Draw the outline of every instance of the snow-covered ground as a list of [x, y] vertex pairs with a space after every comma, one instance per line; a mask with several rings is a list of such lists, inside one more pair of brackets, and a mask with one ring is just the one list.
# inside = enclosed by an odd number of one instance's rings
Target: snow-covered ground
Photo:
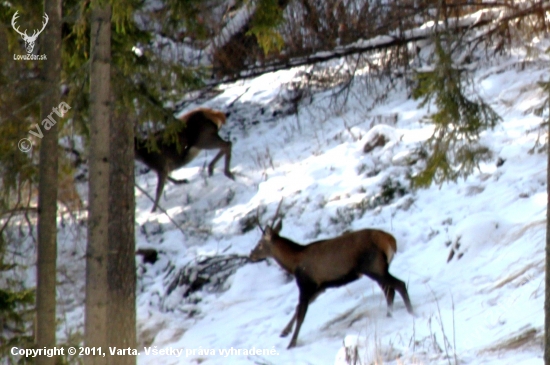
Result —
[[[502, 122], [493, 130], [484, 132], [480, 141], [492, 150], [493, 158], [466, 180], [414, 191], [410, 189], [405, 176], [418, 168], [410, 159], [418, 143], [428, 138], [434, 129], [421, 119], [430, 112], [429, 107], [421, 108], [401, 86], [390, 91], [384, 102], [375, 105], [360, 83], [353, 87], [347, 103], [337, 108], [330, 92], [319, 93], [300, 102], [298, 115], [272, 116], [289, 105], [285, 101], [288, 85], [299, 78], [301, 68], [264, 75], [252, 80], [231, 85], [206, 105], [232, 112], [222, 133], [233, 141], [232, 169], [237, 181], [229, 181], [218, 168], [213, 177], [206, 179], [203, 167], [214, 154], [201, 154], [193, 163], [171, 174], [176, 178], [188, 178], [192, 183], [182, 186], [168, 185], [161, 203], [183, 230], [176, 229], [162, 213], [150, 214], [151, 201], [144, 197], [137, 197], [138, 248], [154, 248], [160, 251], [159, 262], [140, 265], [138, 313], [141, 347], [150, 348], [149, 356], [141, 349], [139, 364], [341, 364], [354, 353], [366, 364], [372, 362], [388, 364], [493, 364], [542, 364], [544, 249], [546, 206], [546, 153], [538, 151], [547, 137], [532, 109], [540, 105], [544, 96], [536, 83], [547, 77], [548, 64], [537, 61], [525, 65], [511, 56], [480, 68], [473, 77], [477, 92], [502, 116]], [[394, 316], [387, 319], [385, 299], [377, 284], [366, 278], [324, 293], [309, 308], [295, 349], [285, 350], [289, 340], [278, 335], [292, 315], [298, 299], [297, 285], [272, 261], [244, 264], [216, 292], [198, 292], [186, 299], [178, 289], [167, 295], [167, 283], [178, 269], [200, 257], [218, 254], [248, 254], [260, 237], [259, 228], [242, 233], [242, 221], [259, 207], [267, 207], [261, 219], [267, 224], [281, 199], [284, 216], [282, 235], [302, 243], [338, 235], [346, 230], [373, 227], [389, 231], [397, 238], [398, 252], [389, 271], [406, 282], [417, 317], [408, 314], [400, 296], [396, 296]], [[386, 203], [381, 203], [376, 197], [388, 183], [405, 190]], [[389, 143], [364, 154], [363, 146], [377, 133], [385, 135]], [[153, 193], [157, 177], [152, 173], [141, 176], [140, 183]], [[151, 352], [163, 350], [183, 350], [180, 357]]]
[[[223, 161], [208, 179], [204, 167], [215, 153], [202, 153], [187, 166], [172, 173], [174, 178], [191, 180], [188, 185], [167, 184], [161, 204], [180, 227], [176, 227], [163, 213], [150, 213], [152, 202], [137, 190], [137, 248], [153, 248], [159, 251], [159, 260], [153, 264], [139, 262], [138, 295], [139, 364], [345, 364], [345, 358], [356, 356], [365, 364], [542, 364], [542, 352], [547, 155], [539, 149], [545, 145], [546, 131], [533, 111], [545, 98], [537, 83], [548, 77], [548, 59], [539, 59], [525, 63], [523, 54], [478, 65], [473, 79], [476, 91], [503, 117], [495, 129], [483, 133], [480, 141], [492, 150], [493, 158], [467, 179], [421, 190], [410, 190], [406, 176], [418, 170], [413, 151], [432, 134], [433, 127], [422, 120], [434, 107], [419, 107], [402, 84], [390, 90], [382, 102], [374, 103], [375, 95], [358, 80], [351, 88], [346, 103], [334, 99], [330, 90], [316, 93], [299, 101], [297, 114], [288, 113], [293, 109], [288, 86], [299, 80], [303, 68], [267, 74], [251, 80], [225, 86], [223, 92], [204, 105], [231, 113], [221, 135], [233, 141], [232, 169], [237, 179], [232, 182], [221, 173]], [[260, 229], [247, 230], [246, 224], [259, 208], [262, 223], [268, 223], [282, 198], [283, 235], [303, 244], [352, 230], [370, 227], [386, 230], [397, 238], [398, 250], [389, 271], [406, 283], [417, 316], [408, 315], [400, 296], [396, 295], [393, 318], [386, 317], [386, 301], [377, 284], [367, 278], [325, 292], [309, 308], [295, 349], [287, 350], [289, 339], [278, 336], [292, 315], [298, 300], [297, 284], [272, 260], [241, 265], [218, 289], [198, 291], [184, 299], [182, 287], [167, 290], [181, 268], [201, 258], [216, 255], [247, 255], [260, 238]], [[66, 231], [60, 235], [60, 279], [83, 283], [83, 270], [66, 263], [82, 255], [85, 237]], [[83, 321], [82, 306], [63, 306], [66, 324], [58, 335], [66, 337]], [[153, 194], [156, 187], [155, 173], [138, 175], [138, 184]], [[362, 148], [377, 134], [383, 134], [389, 142], [365, 154]], [[59, 296], [73, 301], [84, 293], [64, 293], [61, 286]], [[380, 195], [392, 186], [397, 192], [384, 200]]]

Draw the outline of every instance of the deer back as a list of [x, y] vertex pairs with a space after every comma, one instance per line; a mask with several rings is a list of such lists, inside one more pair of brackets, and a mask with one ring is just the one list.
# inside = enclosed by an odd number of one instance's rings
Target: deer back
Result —
[[378, 275], [384, 275], [396, 251], [396, 240], [391, 234], [377, 229], [367, 229], [346, 233], [337, 237], [318, 241], [305, 245], [301, 245], [285, 237], [278, 235], [282, 228], [282, 219], [262, 231], [263, 235], [249, 256], [253, 262], [272, 256], [287, 272], [295, 274], [298, 269], [319, 284], [341, 281], [345, 278], [351, 279], [368, 271]]
[[183, 115], [179, 119], [186, 122], [193, 116], [198, 113], [201, 113], [204, 119], [214, 123], [219, 130], [226, 122], [226, 116], [223, 112], [215, 110], [208, 108], [198, 108]]
[[192, 160], [200, 151], [200, 149], [192, 147], [198, 144], [201, 138], [208, 138], [209, 135], [216, 135], [219, 128], [226, 122], [225, 113], [206, 108], [198, 108], [186, 114], [179, 118], [184, 123], [177, 135], [177, 140], [168, 140], [164, 138], [163, 131], [156, 132], [148, 138], [154, 139], [158, 150], [149, 148], [147, 140], [135, 138], [135, 152], [136, 158], [151, 168], [156, 171], [164, 170], [171, 171], [183, 166]]
[[[287, 257], [278, 261], [292, 262], [299, 269], [320, 285], [332, 282], [337, 282], [346, 278], [359, 277], [366, 267], [372, 272], [380, 275], [384, 274], [396, 250], [395, 237], [383, 231], [371, 229], [366, 229], [352, 232], [330, 239], [315, 242], [303, 247], [302, 251], [294, 251]], [[278, 249], [282, 257], [285, 253], [285, 249]], [[277, 259], [276, 254], [272, 255]]]

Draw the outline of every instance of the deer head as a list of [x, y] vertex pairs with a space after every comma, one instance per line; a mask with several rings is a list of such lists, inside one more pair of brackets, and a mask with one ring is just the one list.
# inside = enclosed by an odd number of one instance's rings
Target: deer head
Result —
[[278, 206], [274, 216], [270, 225], [268, 224], [265, 229], [262, 228], [259, 217], [259, 211], [257, 211], [256, 218], [256, 222], [258, 226], [262, 233], [262, 236], [255, 247], [251, 252], [249, 256], [251, 261], [255, 262], [266, 258], [272, 256], [272, 239], [274, 235], [278, 235], [282, 228], [282, 219], [280, 216], [280, 210], [283, 200], [281, 199]]
[[41, 30], [34, 30], [32, 36], [27, 35], [27, 29], [23, 32], [19, 31], [19, 27], [16, 27], [16, 20], [18, 17], [18, 11], [16, 11], [12, 18], [11, 24], [15, 31], [20, 34], [24, 41], [26, 50], [29, 55], [33, 51], [36, 40], [38, 36], [44, 29], [47, 24], [49, 19], [46, 13], [44, 15], [44, 20], [43, 25]]
[[388, 309], [387, 315], [391, 316], [396, 291], [400, 294], [409, 313], [414, 314], [412, 305], [404, 282], [388, 273], [391, 260], [397, 249], [396, 240], [391, 234], [377, 229], [363, 229], [358, 231], [348, 232], [340, 236], [316, 241], [304, 246], [280, 235], [282, 224], [282, 219], [278, 218], [281, 202], [271, 224], [262, 229], [262, 236], [250, 255], [250, 261], [255, 262], [271, 256], [288, 273], [294, 276], [299, 290], [299, 302], [294, 315], [281, 333], [281, 337], [288, 335], [296, 324], [295, 329], [288, 348], [296, 347], [298, 335], [309, 305], [327, 288], [339, 287], [356, 280], [365, 275], [376, 281], [381, 288], [386, 298]]

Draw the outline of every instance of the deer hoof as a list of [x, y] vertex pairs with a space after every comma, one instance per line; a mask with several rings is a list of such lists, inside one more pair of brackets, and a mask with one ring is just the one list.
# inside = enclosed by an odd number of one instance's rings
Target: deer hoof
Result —
[[290, 349], [296, 346], [296, 340], [292, 340], [288, 346], [287, 349]]
[[287, 331], [283, 331], [282, 333], [281, 331], [280, 337], [283, 338], [287, 336], [289, 336], [287, 335], [291, 332]]
[[229, 179], [234, 180], [235, 180], [235, 178], [233, 174], [231, 172], [227, 171], [224, 173]]

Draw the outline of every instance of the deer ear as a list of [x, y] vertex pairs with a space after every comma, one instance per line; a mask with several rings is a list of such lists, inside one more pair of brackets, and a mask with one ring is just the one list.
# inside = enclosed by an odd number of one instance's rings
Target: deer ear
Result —
[[282, 227], [282, 219], [279, 219], [279, 220], [273, 229], [276, 234], [277, 232], [277, 234], [281, 231]]

